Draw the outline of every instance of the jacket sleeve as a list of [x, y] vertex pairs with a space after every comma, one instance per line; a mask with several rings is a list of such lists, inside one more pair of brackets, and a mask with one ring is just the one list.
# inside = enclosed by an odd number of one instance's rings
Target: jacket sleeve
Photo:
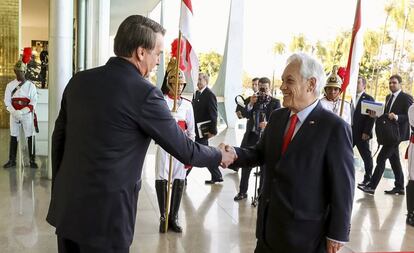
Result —
[[66, 89], [62, 96], [61, 107], [57, 118], [55, 122], [55, 126], [52, 135], [51, 159], [52, 165], [52, 191], [56, 176], [59, 171], [59, 168], [63, 158], [65, 144], [66, 130], [67, 115], [66, 106]]
[[403, 112], [402, 114], [398, 114], [398, 122], [401, 124], [408, 122], [408, 111], [409, 107], [413, 104], [413, 97], [408, 94], [404, 94], [405, 96], [402, 107], [403, 107]]
[[344, 242], [349, 241], [349, 237], [351, 218], [353, 200], [354, 194], [355, 180], [353, 160], [352, 137], [350, 126], [343, 121], [339, 121], [330, 135], [327, 148], [326, 149], [327, 176], [329, 200], [330, 212], [328, 223], [327, 237], [335, 240]]
[[147, 134], [158, 144], [165, 150], [181, 162], [185, 164], [192, 165], [198, 167], [203, 167], [218, 166], [221, 161], [221, 153], [219, 149], [215, 147], [210, 147], [193, 142], [179, 127], [174, 120], [162, 95], [160, 90], [154, 87], [153, 87], [140, 107], [141, 108], [139, 113], [140, 117], [138, 121], [141, 128]]
[[210, 92], [209, 100], [208, 105], [208, 111], [209, 117], [211, 121], [210, 129], [210, 133], [214, 134], [215, 136], [217, 133], [217, 120], [218, 116], [217, 107], [217, 99], [214, 93]]

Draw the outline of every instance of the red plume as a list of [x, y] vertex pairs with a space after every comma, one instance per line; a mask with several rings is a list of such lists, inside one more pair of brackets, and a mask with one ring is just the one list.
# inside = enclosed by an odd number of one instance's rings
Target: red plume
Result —
[[346, 74], [346, 68], [344, 67], [339, 67], [337, 72], [337, 76], [338, 74], [341, 78], [343, 82], [344, 79]]
[[[182, 38], [181, 40], [180, 47], [180, 61], [179, 68], [183, 71], [187, 70], [184, 62], [184, 55], [183, 53], [185, 42]], [[173, 57], [177, 58], [178, 44], [178, 38], [175, 38], [171, 45], [171, 57]]]
[[30, 47], [26, 47], [23, 49], [22, 62], [26, 64], [31, 60], [32, 52], [32, 48]]

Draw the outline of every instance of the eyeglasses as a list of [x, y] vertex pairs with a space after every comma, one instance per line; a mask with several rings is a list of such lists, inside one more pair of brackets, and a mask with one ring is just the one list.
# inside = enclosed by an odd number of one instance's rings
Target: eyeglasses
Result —
[[398, 84], [398, 82], [396, 81], [390, 81], [389, 84]]

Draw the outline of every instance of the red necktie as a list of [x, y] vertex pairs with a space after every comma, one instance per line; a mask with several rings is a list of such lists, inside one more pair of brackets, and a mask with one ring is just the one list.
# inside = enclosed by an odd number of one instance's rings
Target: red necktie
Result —
[[285, 153], [294, 133], [297, 122], [298, 119], [297, 114], [293, 114], [290, 118], [290, 122], [289, 127], [284, 137], [282, 149], [282, 155]]

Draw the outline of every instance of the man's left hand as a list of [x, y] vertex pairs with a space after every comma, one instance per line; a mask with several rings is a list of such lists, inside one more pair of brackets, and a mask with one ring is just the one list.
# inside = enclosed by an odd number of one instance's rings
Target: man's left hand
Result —
[[370, 139], [370, 136], [368, 134], [364, 133], [363, 133], [361, 138], [362, 138], [363, 141], [366, 141]]
[[263, 130], [263, 128], [264, 130], [267, 124], [267, 122], [260, 122], [259, 124], [259, 128]]
[[209, 139], [215, 136], [215, 135], [209, 132], [206, 132], [204, 135]]
[[388, 116], [389, 119], [392, 120], [397, 120], [397, 118], [396, 114], [392, 113], [389, 113]]
[[327, 246], [327, 253], [335, 253], [339, 251], [343, 246], [343, 244], [339, 242], [333, 241], [329, 239], [327, 239], [326, 248]]

